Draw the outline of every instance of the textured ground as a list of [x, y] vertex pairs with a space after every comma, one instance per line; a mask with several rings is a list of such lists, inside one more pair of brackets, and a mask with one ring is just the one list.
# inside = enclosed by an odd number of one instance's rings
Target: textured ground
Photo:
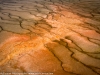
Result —
[[[14, 73], [26, 73], [28, 74], [19, 74], [22, 75], [100, 75], [100, 0], [0, 0], [0, 75], [3, 75], [3, 72], [9, 73], [13, 72]], [[18, 74], [5, 74], [8, 75], [20, 75]]]

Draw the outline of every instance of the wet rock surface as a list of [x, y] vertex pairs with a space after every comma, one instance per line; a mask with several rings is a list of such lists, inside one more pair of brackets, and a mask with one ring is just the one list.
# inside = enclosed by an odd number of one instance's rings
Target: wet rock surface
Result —
[[[8, 73], [22, 73], [21, 75], [25, 75], [24, 73], [27, 73], [27, 75], [30, 75], [29, 73], [33, 73], [31, 75], [83, 75], [100, 75], [100, 1], [98, 0], [0, 0], [0, 75], [2, 75], [3, 72]], [[10, 75], [14, 75], [16, 74], [12, 74]]]

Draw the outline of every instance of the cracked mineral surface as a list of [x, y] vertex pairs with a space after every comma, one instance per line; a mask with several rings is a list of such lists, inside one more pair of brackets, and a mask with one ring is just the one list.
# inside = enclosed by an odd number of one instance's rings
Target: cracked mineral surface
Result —
[[100, 0], [0, 0], [0, 75], [19, 75], [19, 74], [16, 73], [21, 73], [20, 75], [100, 75]]

